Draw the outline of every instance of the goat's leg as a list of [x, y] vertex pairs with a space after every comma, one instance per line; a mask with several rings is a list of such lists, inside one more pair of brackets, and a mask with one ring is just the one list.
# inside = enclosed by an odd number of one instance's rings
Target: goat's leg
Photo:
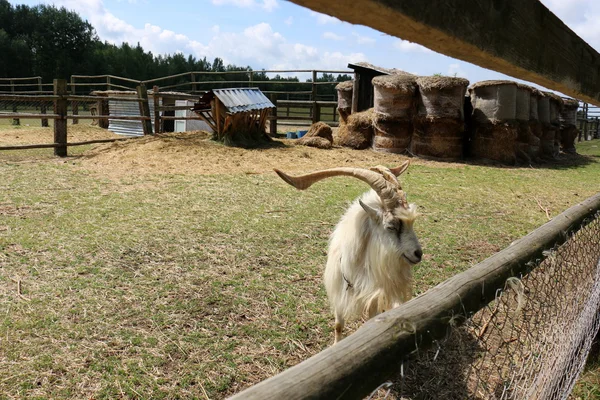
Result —
[[344, 318], [337, 312], [335, 312], [335, 331], [334, 344], [335, 344], [341, 340], [343, 336], [342, 335], [342, 331], [344, 327]]

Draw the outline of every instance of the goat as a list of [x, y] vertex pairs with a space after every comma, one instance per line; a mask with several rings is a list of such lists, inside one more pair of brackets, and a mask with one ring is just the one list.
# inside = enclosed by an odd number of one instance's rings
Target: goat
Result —
[[411, 267], [419, 263], [422, 257], [422, 249], [413, 228], [414, 221], [418, 215], [416, 206], [408, 203], [397, 177], [409, 167], [408, 161], [396, 168], [388, 168], [379, 166], [368, 169], [342, 167], [319, 171], [296, 177], [290, 176], [277, 169], [274, 170], [284, 181], [300, 190], [306, 189], [316, 182], [326, 178], [337, 176], [349, 176], [357, 178], [369, 184], [373, 188], [354, 201], [341, 218], [330, 238], [327, 262], [324, 274], [324, 283], [335, 319], [335, 331], [334, 344], [341, 340], [345, 321], [366, 315], [369, 319], [382, 312], [409, 300], [412, 296], [412, 274]]

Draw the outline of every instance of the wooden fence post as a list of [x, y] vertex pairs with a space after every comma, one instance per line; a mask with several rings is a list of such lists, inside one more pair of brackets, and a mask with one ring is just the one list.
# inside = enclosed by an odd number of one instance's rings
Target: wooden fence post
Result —
[[106, 85], [107, 83], [106, 91], [111, 90], [111, 80], [110, 76], [106, 76]]
[[[41, 114], [46, 114], [47, 112], [47, 107], [45, 102], [42, 102], [40, 106], [40, 110]], [[38, 92], [39, 90], [41, 96], [43, 90], [42, 81], [41, 77], [38, 77]], [[48, 119], [41, 119], [41, 126], [44, 127], [48, 127]]]
[[159, 110], [160, 104], [159, 87], [155, 85], [153, 88], [154, 113], [154, 129], [155, 133], [160, 133], [163, 131], [160, 127], [160, 112]]
[[[190, 72], [191, 76], [192, 88], [192, 94], [195, 94], [197, 92], [197, 88], [195, 75], [194, 72]], [[155, 106], [156, 108], [156, 104], [155, 102]]]
[[147, 90], [145, 84], [141, 83], [136, 89], [138, 98], [143, 100], [139, 102], [140, 115], [143, 117], [149, 118], [141, 121], [144, 135], [151, 135], [153, 134], [150, 112], [149, 107], [149, 103]]
[[[13, 118], [12, 126], [13, 125], [20, 125], [20, 119], [18, 118]], [[10, 80], [11, 89], [11, 93], [14, 94], [15, 92], [14, 81], [12, 80]], [[15, 113], [17, 113], [18, 112], [17, 107], [17, 103], [15, 102], [13, 102], [12, 112]]]
[[313, 69], [312, 74], [312, 105], [312, 124], [316, 123], [319, 119], [317, 107], [317, 83], [316, 85], [317, 77], [317, 71]]
[[270, 130], [270, 136], [274, 138], [277, 134], [277, 94], [275, 94], [275, 93], [270, 95], [270, 99], [274, 106], [275, 106], [271, 111], [271, 117], [269, 122]]
[[54, 148], [54, 155], [61, 157], [67, 157], [67, 118], [66, 120], [67, 112], [67, 81], [64, 79], [54, 79], [53, 83], [54, 93], [55, 96], [60, 96], [54, 103], [54, 113], [58, 115], [58, 118], [54, 120], [54, 144], [60, 144], [60, 146]]
[[[76, 95], [76, 89], [74, 77], [71, 77], [70, 86], [70, 92], [72, 95]], [[76, 101], [72, 101], [71, 104], [72, 110], [72, 114], [74, 115], [78, 115], [78, 102]], [[74, 118], [72, 122], [73, 125], [78, 124], [78, 119]]]

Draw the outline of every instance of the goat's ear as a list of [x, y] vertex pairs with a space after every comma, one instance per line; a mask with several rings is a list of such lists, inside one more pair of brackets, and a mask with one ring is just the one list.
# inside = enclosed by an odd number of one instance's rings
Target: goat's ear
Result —
[[367, 205], [360, 200], [359, 199], [359, 203], [364, 210], [371, 219], [376, 222], [380, 222], [382, 218], [381, 214], [379, 210], [368, 205]]

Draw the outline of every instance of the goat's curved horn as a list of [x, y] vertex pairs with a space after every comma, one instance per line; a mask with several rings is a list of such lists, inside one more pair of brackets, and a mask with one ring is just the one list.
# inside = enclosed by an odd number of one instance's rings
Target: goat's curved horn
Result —
[[373, 190], [377, 193], [387, 208], [393, 208], [399, 200], [397, 196], [398, 192], [398, 187], [388, 180], [380, 173], [366, 169], [341, 167], [342, 168], [334, 168], [315, 172], [299, 176], [290, 176], [277, 169], [274, 170], [284, 181], [300, 190], [306, 189], [316, 182], [330, 177], [339, 176], [349, 176], [357, 178], [370, 185]]
[[397, 177], [406, 171], [410, 164], [410, 160], [408, 160], [406, 161], [398, 167], [394, 168], [389, 168], [390, 172], [391, 172]]

